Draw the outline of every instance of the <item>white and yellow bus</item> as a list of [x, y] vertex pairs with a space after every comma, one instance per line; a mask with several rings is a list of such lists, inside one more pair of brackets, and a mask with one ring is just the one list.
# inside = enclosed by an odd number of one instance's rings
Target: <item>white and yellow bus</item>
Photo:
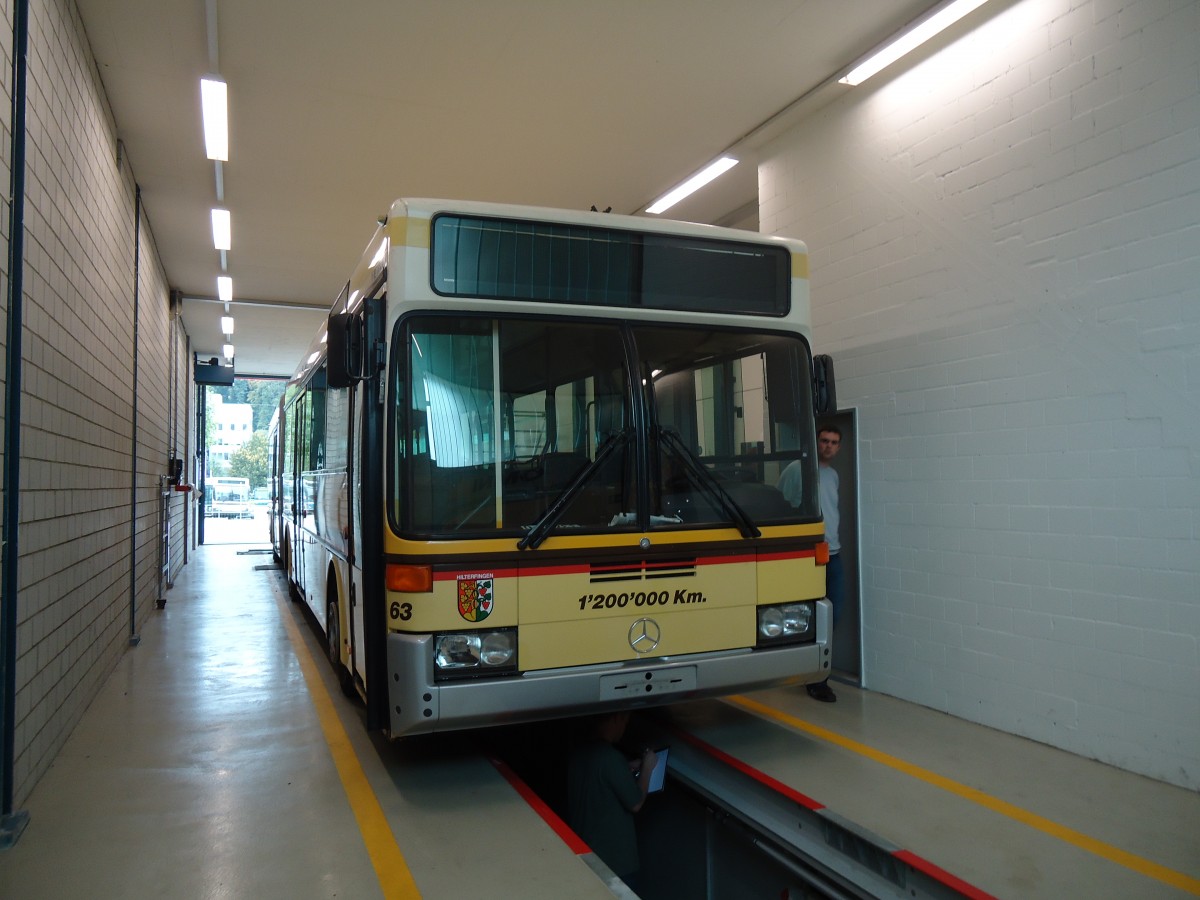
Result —
[[209, 517], [252, 518], [253, 512], [250, 502], [250, 482], [248, 478], [230, 477], [209, 477], [205, 482], [206, 501], [204, 514]]
[[832, 365], [809, 351], [808, 255], [802, 242], [679, 222], [491, 204], [410, 199], [394, 202], [285, 391], [274, 431], [272, 540], [292, 587], [325, 630], [329, 655], [347, 691], [362, 694], [369, 726], [397, 736], [657, 704], [825, 678], [830, 665], [831, 609], [824, 595], [827, 552], [818, 505], [814, 418], [832, 399]]

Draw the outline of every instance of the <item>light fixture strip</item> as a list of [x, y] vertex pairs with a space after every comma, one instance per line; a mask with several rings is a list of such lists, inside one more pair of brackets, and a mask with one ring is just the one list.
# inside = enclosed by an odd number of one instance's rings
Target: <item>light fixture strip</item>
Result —
[[737, 159], [727, 156], [723, 156], [663, 196], [646, 209], [646, 213], [657, 214], [665, 211], [727, 171], [738, 163]]
[[207, 158], [213, 160], [228, 161], [228, 131], [227, 86], [224, 81], [205, 77], [201, 82], [202, 111], [206, 151]]
[[230, 213], [227, 209], [213, 208], [212, 213], [212, 224], [214, 247], [218, 250], [231, 250], [231, 222]]
[[234, 332], [234, 318], [231, 316], [222, 316], [220, 320], [222, 332], [225, 336], [232, 336]]
[[218, 297], [221, 302], [228, 304], [232, 301], [233, 294], [232, 281], [232, 277], [228, 276], [218, 276], [217, 281]]
[[987, 0], [954, 0], [881, 48], [848, 72], [839, 82], [852, 86], [858, 85], [964, 17], [982, 5]]

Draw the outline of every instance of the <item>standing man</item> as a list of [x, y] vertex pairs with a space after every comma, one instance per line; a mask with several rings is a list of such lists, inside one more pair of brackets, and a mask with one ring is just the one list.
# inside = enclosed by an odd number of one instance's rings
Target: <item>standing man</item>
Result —
[[[819, 493], [820, 503], [825, 525], [825, 533], [830, 555], [826, 570], [827, 585], [826, 594], [832, 605], [834, 630], [840, 617], [844, 591], [844, 573], [840, 557], [839, 524], [839, 476], [830, 464], [840, 449], [841, 431], [836, 425], [825, 425], [818, 430]], [[809, 696], [823, 702], [836, 702], [836, 696], [829, 686], [828, 677], [823, 681], [806, 685]]]

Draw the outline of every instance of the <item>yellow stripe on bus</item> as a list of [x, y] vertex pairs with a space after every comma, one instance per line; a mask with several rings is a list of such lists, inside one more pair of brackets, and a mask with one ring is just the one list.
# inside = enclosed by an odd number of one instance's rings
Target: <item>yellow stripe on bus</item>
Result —
[[325, 738], [379, 882], [384, 897], [390, 900], [413, 900], [421, 896], [377, 797], [374, 793], [322, 680], [316, 664], [289, 610], [278, 602], [283, 622], [301, 668]]
[[1074, 846], [1165, 884], [1200, 895], [1200, 880], [1096, 839], [1034, 813], [938, 774], [743, 696], [734, 696], [726, 699], [749, 711], [805, 732], [998, 813]]
[[[582, 535], [557, 535], [549, 537], [537, 550], [524, 551], [533, 557], [541, 550], [565, 549], [586, 550], [597, 548], [639, 550], [639, 542], [644, 537], [649, 538], [652, 547], [683, 545], [698, 545], [721, 542], [739, 542], [744, 540], [735, 528], [698, 531], [684, 531], [601, 533]], [[411, 555], [448, 556], [472, 554], [484, 559], [488, 554], [511, 553], [517, 549], [517, 538], [497, 538], [427, 541], [402, 539], [386, 531], [384, 553]], [[824, 534], [823, 523], [764, 527], [760, 528], [762, 539], [822, 538]]]
[[393, 246], [402, 246], [420, 249], [429, 249], [430, 243], [430, 220], [426, 218], [410, 217], [388, 221], [389, 232]]

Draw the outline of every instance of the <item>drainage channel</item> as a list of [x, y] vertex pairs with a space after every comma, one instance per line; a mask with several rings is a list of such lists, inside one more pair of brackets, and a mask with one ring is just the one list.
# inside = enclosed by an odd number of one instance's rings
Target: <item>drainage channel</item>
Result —
[[[600, 876], [610, 883], [618, 896], [636, 896], [646, 900], [721, 900], [756, 897], [778, 900], [815, 900], [819, 898], [985, 898], [989, 896], [943, 870], [844, 819], [822, 805], [686, 733], [649, 731], [637, 737], [653, 747], [670, 746], [666, 788], [650, 796], [636, 819], [642, 869], [637, 894], [626, 891], [599, 860], [587, 859]], [[498, 747], [495, 754], [551, 814], [565, 820], [565, 757], [570, 750], [555, 747], [555, 737], [523, 738], [520, 744], [552, 751], [533, 761], [528, 754]]]

